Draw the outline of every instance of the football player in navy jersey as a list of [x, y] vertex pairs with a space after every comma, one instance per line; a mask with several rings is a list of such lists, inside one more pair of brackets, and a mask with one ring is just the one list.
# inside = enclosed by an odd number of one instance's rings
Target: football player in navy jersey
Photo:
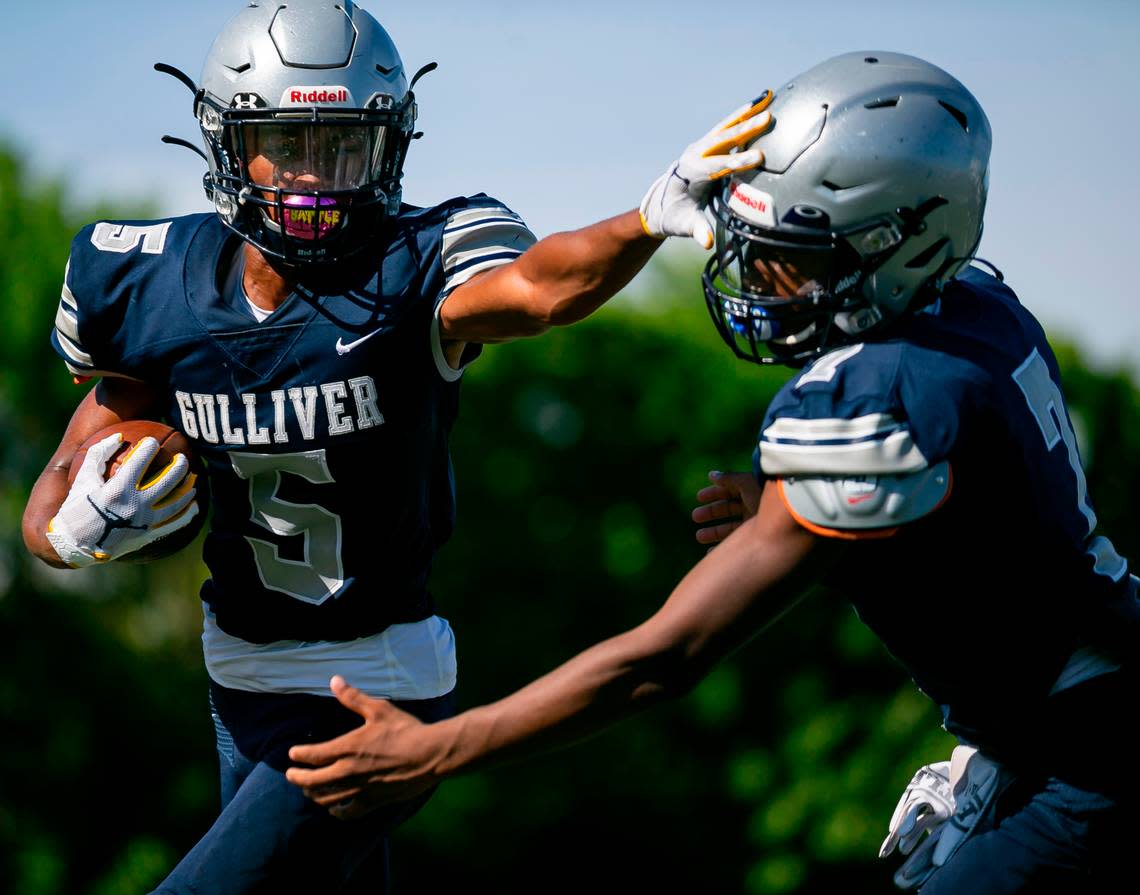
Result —
[[587, 650], [540, 680], [496, 703], [428, 725], [334, 677], [332, 691], [366, 723], [335, 741], [294, 747], [288, 778], [340, 814], [352, 817], [390, 799], [405, 799], [448, 776], [577, 738], [694, 685], [716, 662], [790, 609], [820, 579], [850, 598], [860, 616], [942, 711], [945, 727], [961, 741], [952, 758], [920, 769], [901, 799], [882, 850], [908, 853], [895, 882], [928, 893], [1086, 892], [1107, 881], [1137, 806], [1124, 705], [1135, 704], [1140, 605], [1127, 563], [1097, 529], [1054, 357], [1041, 328], [996, 271], [970, 265], [981, 235], [991, 138], [989, 123], [975, 98], [949, 74], [919, 59], [892, 53], [852, 53], [826, 61], [784, 85], [774, 94], [772, 129], [751, 144], [765, 153], [762, 167], [733, 175], [711, 198], [717, 248], [702, 277], [711, 317], [724, 340], [741, 358], [799, 368], [766, 410], [751, 473], [713, 473], [694, 514], [699, 542], [714, 545], [649, 621]]
[[[83, 229], [73, 243], [51, 342], [77, 380], [100, 379], [79, 405], [57, 451], [34, 487], [24, 518], [25, 543], [45, 563], [72, 568], [114, 561], [190, 523], [199, 511], [198, 489], [208, 484], [214, 510], [204, 550], [210, 574], [201, 591], [205, 614], [203, 641], [221, 768], [223, 809], [216, 823], [159, 888], [160, 893], [332, 892], [379, 891], [385, 875], [385, 832], [423, 803], [423, 797], [344, 825], [284, 780], [289, 746], [336, 737], [360, 721], [326, 693], [334, 672], [430, 721], [451, 714], [456, 657], [451, 629], [436, 613], [426, 585], [432, 558], [453, 528], [454, 498], [447, 436], [456, 416], [460, 376], [485, 343], [532, 335], [588, 316], [629, 281], [667, 235], [691, 236], [711, 246], [712, 233], [697, 208], [716, 180], [760, 162], [761, 151], [732, 152], [769, 126], [765, 96], [728, 117], [653, 186], [642, 209], [539, 241], [503, 203], [479, 193], [422, 209], [401, 203], [401, 172], [417, 114], [412, 88], [390, 37], [370, 15], [348, 0], [293, 0], [288, 5], [249, 5], [224, 28], [208, 54], [200, 85], [165, 66], [192, 87], [209, 169], [204, 182], [216, 212], [155, 221], [101, 221]], [[128, 419], [166, 419], [192, 440], [205, 465], [207, 482], [195, 480], [183, 455], [143, 481], [158, 444], [143, 438], [106, 482], [103, 474], [122, 437], [113, 434], [89, 449], [71, 489], [66, 475], [78, 448], [93, 434]]]

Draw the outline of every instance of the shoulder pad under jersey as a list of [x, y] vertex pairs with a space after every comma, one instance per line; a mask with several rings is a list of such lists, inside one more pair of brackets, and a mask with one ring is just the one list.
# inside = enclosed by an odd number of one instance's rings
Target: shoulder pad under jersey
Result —
[[786, 508], [801, 525], [818, 534], [847, 539], [888, 536], [894, 534], [900, 526], [924, 517], [942, 505], [949, 496], [952, 488], [950, 462], [942, 461], [927, 469], [896, 475], [865, 476], [848, 478], [829, 476], [792, 476], [776, 479], [775, 486]]
[[978, 390], [986, 387], [986, 376], [978, 368], [950, 354], [903, 340], [859, 343], [829, 352], [797, 375], [782, 388], [768, 408], [758, 443], [758, 466], [768, 476], [809, 475], [857, 476], [906, 474], [930, 468], [950, 455], [976, 402]]

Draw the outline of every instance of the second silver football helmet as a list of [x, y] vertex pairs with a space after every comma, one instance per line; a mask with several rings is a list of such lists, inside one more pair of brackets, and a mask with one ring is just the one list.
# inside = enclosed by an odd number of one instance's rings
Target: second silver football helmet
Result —
[[[897, 53], [863, 52], [841, 55], [816, 66], [780, 88], [770, 107], [775, 125], [753, 145], [764, 151], [763, 166], [730, 179], [711, 204], [717, 222], [716, 251], [703, 276], [708, 307], [721, 335], [739, 356], [755, 361], [800, 364], [838, 344], [869, 337], [894, 318], [927, 302], [972, 256], [981, 237], [991, 139], [990, 125], [978, 102], [960, 82], [929, 62]], [[792, 291], [774, 286], [782, 279], [797, 285]]]

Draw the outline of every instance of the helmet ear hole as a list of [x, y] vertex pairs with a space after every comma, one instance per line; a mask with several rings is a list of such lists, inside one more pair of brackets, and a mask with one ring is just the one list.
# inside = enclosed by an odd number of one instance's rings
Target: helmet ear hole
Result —
[[948, 237], [942, 237], [924, 249], [905, 263], [905, 267], [909, 269], [920, 269], [926, 267], [949, 242]]
[[824, 231], [828, 230], [830, 226], [830, 218], [827, 212], [814, 206], [803, 204], [797, 204], [788, 210], [782, 218], [783, 224], [814, 229]]
[[964, 132], [969, 133], [968, 119], [966, 113], [943, 100], [939, 100], [939, 105], [943, 107], [959, 124]]

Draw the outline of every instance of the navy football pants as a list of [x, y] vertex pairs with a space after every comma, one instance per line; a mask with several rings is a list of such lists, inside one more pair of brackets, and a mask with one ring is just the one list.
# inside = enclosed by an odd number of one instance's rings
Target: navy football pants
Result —
[[[210, 829], [155, 891], [154, 895], [302, 895], [383, 895], [387, 890], [387, 833], [421, 808], [431, 793], [410, 802], [382, 808], [354, 821], [337, 821], [285, 779], [288, 748], [295, 743], [323, 741], [360, 725], [361, 720], [330, 697], [244, 693], [211, 685], [211, 699], [221, 771], [221, 814]], [[439, 720], [454, 713], [452, 694], [437, 699], [394, 703], [425, 721]]]
[[[1140, 825], [1140, 790], [1134, 780], [1136, 739], [1132, 729], [1135, 707], [1140, 701], [1140, 681], [1132, 671], [1121, 671], [1088, 681], [1050, 699], [1031, 747], [1022, 748], [1027, 768], [998, 800], [993, 819], [985, 829], [966, 841], [945, 867], [936, 872], [921, 889], [921, 895], [1011, 895], [1015, 893], [1071, 893], [1075, 895], [1136, 891], [1135, 851]], [[1040, 765], [1036, 771], [1028, 768], [1034, 762]]]
[[1118, 836], [1134, 818], [1112, 796], [1079, 788], [1052, 777], [1031, 793], [1010, 793], [1016, 804], [1001, 807], [995, 826], [967, 840], [953, 858], [922, 887], [920, 895], [1011, 895], [1015, 893], [1071, 893], [1075, 895], [1129, 891], [1119, 888], [1118, 876], [1112, 865], [1125, 854]]

